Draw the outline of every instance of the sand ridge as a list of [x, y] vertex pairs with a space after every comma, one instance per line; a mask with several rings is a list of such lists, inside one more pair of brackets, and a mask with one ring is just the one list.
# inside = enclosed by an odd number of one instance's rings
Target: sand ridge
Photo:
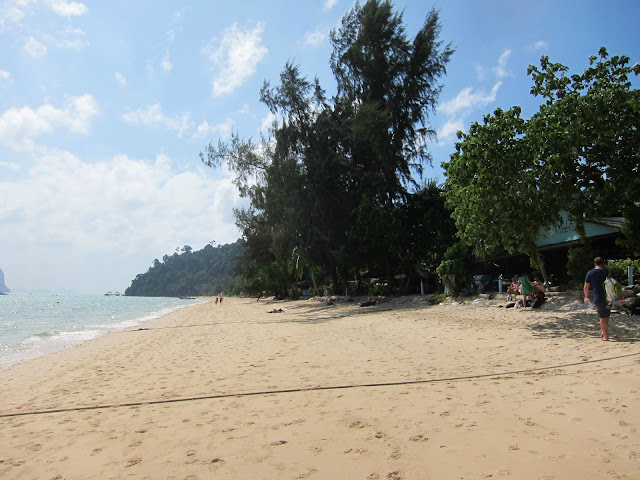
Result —
[[[213, 302], [192, 306], [128, 331], [110, 334], [85, 344], [17, 365], [0, 373], [0, 477], [7, 478], [320, 478], [404, 479], [493, 478], [543, 479], [582, 478], [635, 479], [640, 468], [640, 435], [637, 430], [640, 413], [640, 326], [637, 317], [612, 316], [611, 342], [600, 342], [595, 312], [571, 309], [571, 298], [552, 298], [539, 310], [516, 311], [499, 307], [503, 301], [430, 306], [420, 297], [404, 297], [361, 309], [356, 302], [297, 301], [288, 302], [227, 298], [221, 306]], [[266, 313], [273, 308], [283, 308], [283, 313]]]

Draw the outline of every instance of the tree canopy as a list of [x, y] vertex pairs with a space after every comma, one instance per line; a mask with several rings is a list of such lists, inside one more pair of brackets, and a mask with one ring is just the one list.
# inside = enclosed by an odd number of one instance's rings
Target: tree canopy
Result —
[[500, 109], [484, 117], [483, 124], [473, 123], [467, 133], [459, 132], [455, 151], [443, 166], [447, 177], [444, 193], [462, 240], [476, 248], [477, 253], [490, 254], [502, 250], [527, 253], [535, 267], [541, 264], [535, 240], [543, 229], [554, 224], [565, 210], [575, 221], [578, 231], [584, 235], [584, 222], [608, 216], [621, 216], [625, 218], [623, 244], [640, 252], [640, 137], [640, 92], [632, 87], [629, 76], [640, 73], [638, 63], [631, 67], [627, 56], [609, 56], [605, 48], [601, 48], [597, 56], [590, 57], [590, 66], [581, 74], [568, 75], [568, 66], [551, 62], [545, 55], [541, 58], [539, 67], [531, 65], [528, 70], [533, 80], [532, 94], [546, 100], [529, 120], [522, 119], [520, 106], [505, 111]]
[[235, 279], [234, 268], [238, 258], [243, 253], [245, 241], [239, 240], [232, 244], [213, 246], [209, 243], [201, 250], [195, 251], [188, 245], [177, 249], [173, 255], [164, 255], [162, 261], [155, 259], [147, 272], [137, 275], [125, 292], [126, 296], [159, 296], [216, 295], [222, 292], [229, 294], [238, 293], [238, 283]]
[[267, 137], [257, 144], [234, 135], [229, 143], [210, 144], [201, 156], [204, 163], [215, 168], [224, 164], [234, 173], [239, 192], [250, 200], [250, 207], [235, 212], [237, 223], [248, 243], [238, 268], [248, 277], [262, 278], [287, 277], [291, 285], [307, 271], [316, 285], [317, 276], [328, 280], [334, 292], [343, 291], [346, 282], [365, 273], [389, 278], [399, 270], [415, 270], [419, 255], [406, 253], [417, 240], [405, 232], [415, 232], [414, 218], [407, 215], [408, 210], [425, 209], [418, 216], [444, 218], [438, 225], [424, 225], [421, 236], [447, 222], [443, 202], [427, 193], [434, 189], [418, 185], [414, 177], [430, 159], [427, 147], [434, 134], [427, 121], [436, 104], [441, 88], [440, 81], [453, 50], [439, 41], [440, 25], [436, 10], [429, 12], [423, 25], [413, 39], [407, 36], [401, 13], [395, 12], [390, 1], [371, 0], [362, 5], [357, 2], [330, 36], [333, 47], [330, 63], [336, 82], [336, 94], [329, 99], [317, 79], [311, 81], [302, 75], [298, 66], [287, 62], [276, 87], [265, 81], [260, 93], [261, 100], [277, 118]]

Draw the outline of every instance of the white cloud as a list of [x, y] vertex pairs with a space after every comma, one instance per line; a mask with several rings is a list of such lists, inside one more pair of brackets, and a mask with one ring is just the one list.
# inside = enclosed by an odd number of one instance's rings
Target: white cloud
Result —
[[195, 138], [200, 138], [205, 137], [216, 136], [222, 139], [227, 139], [231, 137], [232, 129], [233, 131], [234, 121], [230, 118], [226, 118], [224, 121], [215, 125], [211, 125], [206, 121], [201, 122], [198, 126], [193, 136]]
[[493, 85], [492, 89], [488, 92], [482, 89], [475, 89], [468, 87], [462, 89], [457, 96], [441, 104], [438, 108], [438, 112], [445, 114], [445, 122], [441, 128], [437, 132], [439, 145], [445, 145], [445, 142], [452, 140], [457, 132], [465, 129], [465, 118], [475, 110], [486, 106], [495, 101], [499, 90], [502, 85], [502, 81], [498, 81]]
[[45, 35], [43, 39], [48, 45], [60, 48], [67, 48], [76, 50], [80, 50], [90, 44], [86, 39], [86, 33], [80, 29], [75, 29], [67, 26], [62, 32], [55, 36], [49, 35]]
[[20, 168], [19, 164], [14, 162], [10, 162], [0, 161], [0, 168], [4, 168], [12, 171], [17, 172], [21, 169]]
[[123, 88], [127, 86], [127, 82], [126, 78], [122, 73], [118, 72], [115, 73], [115, 78], [118, 84], [121, 88]]
[[29, 36], [24, 46], [25, 51], [33, 58], [39, 58], [43, 56], [47, 53], [47, 47], [41, 43], [31, 36]]
[[334, 7], [338, 2], [338, 0], [325, 0], [324, 5], [324, 9], [327, 10], [328, 10]]
[[34, 138], [44, 134], [50, 133], [59, 128], [67, 128], [71, 133], [85, 134], [89, 132], [91, 119], [100, 112], [96, 101], [89, 93], [81, 96], [68, 97], [62, 108], [58, 108], [50, 104], [43, 105], [34, 110], [30, 107], [14, 108], [8, 110], [0, 115], [0, 143], [18, 151], [27, 151], [34, 149]]
[[84, 15], [88, 13], [88, 9], [83, 3], [77, 2], [72, 2], [65, 0], [45, 0], [44, 2], [52, 11], [58, 15], [63, 16], [80, 16]]
[[0, 70], [0, 85], [8, 85], [12, 83], [12, 78], [10, 72], [2, 70]]
[[170, 53], [167, 51], [162, 61], [161, 62], [161, 67], [163, 71], [168, 72], [172, 70], [173, 69], [173, 65], [171, 62], [170, 57]]
[[18, 24], [21, 22], [25, 15], [23, 8], [28, 4], [26, 2], [18, 1], [7, 1], [0, 5], [0, 30], [7, 28], [13, 24]]
[[[479, 81], [486, 81], [490, 78], [495, 78], [500, 79], [509, 76], [511, 76], [511, 72], [507, 68], [508, 59], [512, 53], [510, 49], [505, 49], [498, 59], [498, 64], [493, 67], [486, 67], [482, 65], [478, 64], [475, 65], [476, 74]], [[489, 74], [493, 73], [494, 77]]]
[[42, 35], [41, 41], [37, 40], [32, 36], [28, 37], [25, 43], [24, 48], [27, 53], [34, 58], [40, 58], [48, 53], [48, 47], [65, 48], [79, 50], [89, 45], [84, 31], [77, 29], [66, 27], [63, 31], [59, 32], [55, 35], [46, 34]]
[[460, 119], [456, 120], [447, 121], [443, 126], [437, 133], [438, 139], [446, 139], [451, 138], [456, 135], [458, 131], [464, 130], [464, 122]]
[[535, 42], [528, 47], [531, 49], [537, 51], [548, 50], [549, 48], [549, 43], [546, 41], [541, 40], [536, 42]]
[[263, 119], [260, 126], [260, 131], [262, 132], [266, 132], [273, 128], [274, 124], [274, 122], [278, 122], [278, 117], [270, 111]]
[[326, 33], [319, 28], [314, 31], [305, 33], [304, 40], [304, 44], [308, 46], [315, 47], [319, 46], [324, 40], [327, 36]]
[[83, 3], [64, 0], [3, 0], [0, 4], [0, 31], [11, 28], [13, 25], [20, 26], [27, 13], [34, 14], [30, 5], [41, 6], [47, 8], [57, 15], [67, 17], [84, 15], [88, 13], [88, 9]]
[[159, 127], [174, 131], [181, 137], [185, 131], [194, 127], [189, 113], [184, 113], [179, 116], [174, 117], [170, 117], [164, 114], [160, 104], [156, 103], [147, 107], [128, 112], [122, 115], [124, 121], [132, 125], [143, 125], [153, 127]]
[[502, 78], [511, 74], [506, 68], [509, 57], [511, 53], [511, 49], [505, 49], [499, 58], [497, 66], [493, 69], [496, 74], [497, 78]]
[[508, 61], [512, 52], [510, 49], [504, 49], [498, 59], [497, 65], [491, 68], [487, 68], [481, 65], [475, 65], [478, 80], [482, 82], [486, 81], [492, 72], [493, 76], [497, 80], [493, 85], [489, 92], [482, 88], [467, 87], [463, 88], [455, 97], [441, 104], [438, 108], [438, 113], [444, 114], [444, 123], [437, 132], [439, 145], [444, 146], [449, 141], [453, 139], [458, 131], [465, 130], [465, 119], [473, 112], [478, 109], [483, 108], [496, 101], [498, 92], [502, 85], [502, 79], [512, 75], [507, 67]]
[[[63, 151], [50, 151], [34, 158], [34, 166], [19, 180], [7, 181], [0, 177], [0, 217], [3, 227], [0, 231], [0, 244], [5, 248], [19, 248], [26, 256], [3, 263], [3, 270], [25, 277], [12, 279], [12, 286], [67, 287], [83, 282], [82, 289], [100, 283], [90, 293], [102, 293], [108, 289], [124, 289], [135, 276], [148, 268], [154, 258], [160, 258], [177, 246], [188, 244], [200, 249], [214, 237], [220, 243], [234, 242], [240, 236], [230, 216], [232, 207], [241, 205], [237, 191], [228, 178], [218, 176], [214, 178], [205, 166], [182, 172], [174, 170], [170, 157], [159, 155], [154, 159], [135, 159], [122, 154], [103, 162], [89, 162]], [[104, 278], [96, 282], [96, 277], [107, 277], [118, 285], [105, 287]], [[30, 261], [34, 264], [31, 279], [24, 271]], [[100, 275], [95, 275], [97, 264], [106, 264]]]
[[217, 74], [213, 82], [213, 96], [219, 96], [230, 93], [245, 82], [245, 80], [256, 72], [258, 64], [268, 52], [267, 48], [262, 44], [262, 34], [265, 28], [264, 23], [260, 22], [252, 29], [243, 29], [235, 23], [226, 29], [221, 40], [211, 42], [205, 51], [209, 58], [216, 67]]
[[462, 111], [476, 109], [474, 108], [485, 106], [491, 102], [495, 101], [497, 93], [502, 84], [499, 80], [488, 93], [482, 90], [478, 90], [474, 91], [471, 87], [467, 87], [460, 91], [456, 97], [440, 105], [439, 110], [448, 115], [453, 116], [458, 114]]

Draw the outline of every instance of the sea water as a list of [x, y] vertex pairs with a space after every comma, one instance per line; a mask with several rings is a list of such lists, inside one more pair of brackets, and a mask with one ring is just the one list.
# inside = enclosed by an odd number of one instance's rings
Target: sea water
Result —
[[80, 295], [20, 294], [0, 295], [0, 370], [5, 369], [16, 363], [92, 339], [109, 332], [119, 331], [159, 317], [199, 301], [164, 297], [94, 296]]

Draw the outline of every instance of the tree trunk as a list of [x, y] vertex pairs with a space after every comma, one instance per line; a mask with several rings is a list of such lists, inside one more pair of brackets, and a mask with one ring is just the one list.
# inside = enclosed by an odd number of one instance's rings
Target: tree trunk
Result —
[[314, 287], [315, 293], [316, 296], [320, 296], [320, 294], [317, 285], [314, 273], [313, 274], [313, 270], [311, 270], [311, 274], [312, 282]]
[[391, 268], [391, 264], [390, 257], [388, 254], [385, 259], [385, 260], [387, 283], [385, 290], [386, 297], [387, 295], [388, 297], [391, 293], [391, 286], [393, 278]]

